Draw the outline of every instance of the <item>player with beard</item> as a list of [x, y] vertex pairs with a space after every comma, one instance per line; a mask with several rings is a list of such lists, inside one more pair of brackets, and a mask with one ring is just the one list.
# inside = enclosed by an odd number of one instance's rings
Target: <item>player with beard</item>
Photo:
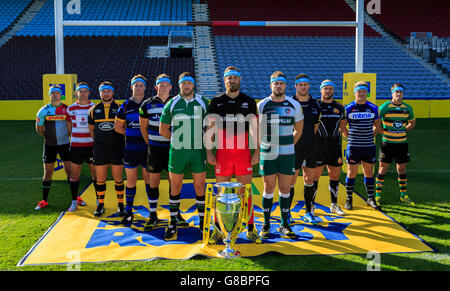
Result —
[[304, 195], [306, 211], [304, 218], [305, 221], [313, 224], [317, 223], [314, 217], [313, 212], [314, 203], [317, 187], [315, 187], [313, 177], [316, 164], [316, 152], [315, 133], [317, 130], [319, 123], [320, 107], [317, 101], [309, 94], [310, 84], [310, 78], [305, 74], [298, 74], [295, 79], [296, 94], [292, 98], [300, 103], [304, 116], [304, 122], [302, 135], [298, 142], [295, 145], [295, 170], [296, 168], [295, 174], [292, 178], [290, 192], [290, 207], [295, 193], [294, 189], [300, 168], [302, 169], [304, 186]]
[[334, 83], [328, 79], [322, 82], [320, 86], [321, 100], [319, 103], [321, 110], [318, 130], [316, 134], [317, 148], [317, 165], [314, 176], [314, 183], [317, 190], [319, 180], [322, 174], [324, 166], [326, 165], [329, 178], [329, 188], [331, 199], [330, 211], [339, 215], [345, 215], [345, 213], [340, 207], [337, 202], [339, 185], [339, 181], [341, 169], [343, 162], [342, 158], [341, 137], [342, 132], [346, 130], [345, 127], [346, 112], [344, 106], [334, 100]]
[[116, 132], [114, 128], [115, 117], [121, 105], [114, 99], [114, 88], [111, 82], [105, 81], [100, 84], [99, 90], [101, 102], [92, 107], [89, 112], [88, 119], [90, 134], [94, 141], [94, 152], [93, 154], [95, 167], [97, 175], [97, 194], [98, 204], [93, 216], [97, 217], [101, 217], [105, 211], [104, 206], [104, 200], [106, 189], [106, 181], [108, 173], [108, 168], [110, 165], [115, 185], [115, 189], [118, 200], [119, 216], [124, 216], [124, 210], [123, 198], [124, 194], [123, 169], [124, 136]]
[[290, 188], [292, 177], [295, 173], [295, 145], [302, 135], [303, 123], [304, 118], [300, 104], [292, 98], [285, 96], [287, 80], [285, 75], [280, 71], [276, 71], [271, 76], [270, 85], [272, 92], [270, 96], [258, 102], [259, 123], [260, 157], [260, 173], [262, 177], [264, 185], [264, 191], [262, 201], [262, 205], [264, 216], [264, 224], [260, 232], [260, 236], [265, 239], [269, 238], [270, 232], [270, 218], [272, 209], [274, 192], [278, 181], [280, 211], [281, 217], [280, 227], [278, 230], [282, 237], [295, 238], [295, 234], [291, 229], [289, 225], [289, 212]]
[[[207, 160], [211, 165], [215, 166], [216, 182], [231, 182], [232, 176], [235, 175], [238, 182], [244, 185], [252, 183], [253, 166], [259, 162], [259, 150], [257, 149], [251, 155], [249, 144], [249, 135], [252, 139], [253, 145], [257, 145], [257, 110], [255, 100], [240, 91], [241, 75], [239, 70], [235, 66], [231, 66], [225, 69], [223, 78], [226, 90], [227, 91], [213, 98], [210, 104], [208, 117], [211, 123], [207, 126], [208, 135], [214, 133], [212, 137], [217, 136], [216, 153], [213, 153], [212, 147], [207, 147]], [[249, 215], [247, 238], [255, 243], [262, 243], [261, 239], [255, 230], [253, 221], [254, 215], [252, 211]], [[215, 227], [210, 239], [212, 243], [216, 243], [221, 236], [217, 226]], [[251, 209], [251, 199], [249, 203]]]
[[169, 196], [170, 223], [164, 235], [164, 240], [175, 240], [177, 237], [177, 228], [179, 213], [181, 188], [183, 184], [183, 176], [189, 168], [192, 174], [194, 188], [196, 195], [196, 203], [199, 219], [199, 230], [203, 231], [203, 226], [205, 206], [206, 155], [205, 149], [203, 145], [203, 121], [209, 106], [209, 101], [194, 92], [195, 80], [189, 72], [184, 72], [179, 77], [178, 81], [180, 89], [180, 93], [169, 101], [164, 107], [161, 117], [159, 131], [160, 135], [170, 139], [169, 162], [168, 166], [170, 178], [171, 192]]

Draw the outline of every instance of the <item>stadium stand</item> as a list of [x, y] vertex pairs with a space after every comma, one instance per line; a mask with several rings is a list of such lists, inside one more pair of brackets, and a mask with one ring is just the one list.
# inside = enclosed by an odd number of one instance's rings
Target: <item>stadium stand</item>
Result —
[[389, 30], [403, 40], [409, 37], [411, 32], [431, 32], [435, 35], [442, 37], [446, 37], [450, 36], [450, 31], [449, 2], [446, 0], [435, 0], [431, 2], [420, 0], [412, 0], [408, 1], [396, 0], [392, 0], [388, 1], [382, 1], [382, 13], [372, 15]]
[[[64, 20], [126, 20], [183, 20], [188, 21], [192, 20], [192, 1], [186, 0], [154, 0], [150, 1], [136, 0], [125, 1], [117, 0], [107, 0], [103, 1], [89, 0], [82, 0], [82, 11], [81, 15], [73, 14], [68, 14], [66, 9], [63, 9], [64, 13]], [[170, 31], [183, 32], [188, 35], [192, 34], [192, 27], [166, 27], [66, 27], [64, 30], [64, 36], [167, 36]], [[47, 2], [30, 24], [23, 28], [18, 34], [20, 36], [54, 36], [54, 5], [52, 0]], [[63, 7], [66, 7], [68, 0], [63, 1]]]
[[0, 0], [0, 7], [2, 8], [2, 12], [0, 14], [0, 34], [4, 32], [19, 16], [32, 1], [30, 0], [20, 0], [12, 1], [4, 0]]
[[[160, 37], [65, 37], [65, 71], [78, 74], [78, 80], [88, 82], [92, 88], [92, 97], [97, 99], [98, 95], [96, 88], [102, 81], [109, 80], [116, 86], [116, 98], [124, 98], [132, 95], [129, 86], [129, 82], [133, 75], [141, 73], [150, 80], [154, 80], [158, 74], [165, 72], [175, 78], [186, 70], [194, 71], [194, 62], [192, 58], [145, 58], [146, 48], [155, 43], [160, 44], [168, 39]], [[42, 75], [48, 73], [54, 73], [55, 65], [54, 37], [33, 37], [15, 37], [6, 44], [0, 48], [0, 58], [4, 65], [0, 67], [0, 96], [7, 96], [3, 99], [42, 99]], [[179, 90], [175, 81], [171, 94], [176, 94]], [[151, 95], [156, 93], [150, 85], [146, 94]]]
[[[242, 1], [238, 0], [216, 1], [208, 1], [211, 19], [217, 21], [223, 20], [240, 21], [278, 21], [282, 20], [287, 21], [355, 21], [355, 14], [349, 6], [343, 1], [328, 0], [322, 1], [310, 1], [306, 2], [294, 0], [279, 1], [275, 2], [268, 0], [250, 0]], [[295, 27], [273, 28], [251, 27], [213, 27], [213, 35], [294, 35], [298, 36], [302, 35], [307, 36], [355, 36], [355, 28], [324, 27]], [[380, 35], [365, 24], [365, 36], [378, 36]]]
[[[243, 91], [256, 98], [266, 97], [269, 93], [268, 77], [275, 70], [283, 70], [291, 81], [300, 72], [308, 73], [312, 80], [312, 96], [319, 97], [319, 83], [327, 77], [336, 82], [336, 98], [342, 98], [342, 73], [354, 71], [354, 28], [309, 28], [213, 27], [211, 31], [215, 49], [214, 55], [220, 73], [229, 65], [235, 65], [241, 69], [243, 76]], [[183, 71], [195, 72], [195, 59], [191, 57], [149, 57], [149, 46], [163, 47], [168, 45], [168, 36], [173, 33], [180, 37], [192, 38], [194, 29], [190, 27], [65, 27], [65, 72], [78, 74], [78, 80], [88, 82], [94, 88], [102, 81], [111, 80], [117, 88], [116, 96], [123, 98], [130, 95], [129, 80], [134, 74], [140, 73], [152, 80], [161, 72], [169, 73], [174, 79]], [[254, 21], [299, 20], [355, 20], [355, 13], [344, 0], [303, 1], [287, 0], [276, 2], [265, 0], [226, 0], [193, 1], [189, 0], [108, 0], [102, 1], [82, 0], [82, 15], [70, 15], [64, 10], [64, 20], [193, 20], [193, 8], [195, 3], [208, 3], [210, 20], [250, 20]], [[42, 99], [42, 74], [55, 73], [53, 0], [48, 1], [29, 24], [0, 48], [0, 60], [4, 65], [0, 67], [0, 99]], [[450, 98], [450, 86], [408, 54], [400, 47], [379, 34], [369, 26], [365, 25], [364, 71], [377, 73], [377, 98], [390, 98], [389, 88], [395, 81], [406, 85], [408, 98]], [[411, 10], [396, 6], [400, 1], [382, 2], [382, 15], [375, 15], [380, 24], [395, 32], [395, 23], [387, 16], [408, 10], [412, 19], [422, 17], [426, 10]], [[448, 19], [430, 17], [428, 21], [433, 34], [448, 35]], [[426, 27], [409, 20], [409, 28], [402, 27], [410, 35], [411, 31], [423, 31]], [[437, 63], [448, 70], [448, 58], [440, 58]], [[13, 18], [20, 14], [20, 7], [6, 14]], [[0, 3], [21, 3], [26, 6], [30, 1], [14, 1], [0, 0]], [[419, 1], [414, 0], [411, 5], [421, 8]], [[179, 92], [175, 81], [172, 94]], [[287, 94], [293, 94], [293, 86], [289, 86]], [[444, 12], [443, 1], [437, 1]], [[98, 92], [93, 89], [93, 97], [98, 97]], [[432, 95], [437, 89], [440, 96]], [[154, 89], [150, 88], [149, 95], [154, 93]], [[69, 0], [63, 0], [65, 8]], [[397, 32], [401, 37], [405, 34]]]

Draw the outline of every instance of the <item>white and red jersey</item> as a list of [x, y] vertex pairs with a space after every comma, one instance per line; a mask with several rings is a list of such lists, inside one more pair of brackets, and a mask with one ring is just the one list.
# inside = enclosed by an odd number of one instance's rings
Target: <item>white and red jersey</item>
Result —
[[67, 120], [72, 121], [71, 144], [72, 147], [94, 147], [93, 138], [90, 136], [88, 124], [88, 112], [91, 107], [96, 105], [92, 102], [86, 105], [80, 105], [78, 101], [68, 107], [67, 112]]

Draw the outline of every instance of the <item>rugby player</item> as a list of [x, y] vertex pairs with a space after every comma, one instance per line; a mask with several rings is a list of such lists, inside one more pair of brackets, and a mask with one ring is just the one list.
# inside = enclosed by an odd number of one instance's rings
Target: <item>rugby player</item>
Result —
[[169, 171], [171, 190], [169, 197], [170, 219], [170, 223], [163, 237], [167, 240], [173, 240], [177, 238], [177, 222], [179, 218], [180, 194], [183, 183], [184, 174], [189, 167], [192, 174], [194, 187], [196, 194], [196, 204], [200, 223], [199, 226], [200, 232], [203, 228], [205, 205], [206, 156], [205, 149], [203, 145], [203, 121], [209, 106], [208, 100], [195, 93], [194, 89], [195, 85], [195, 78], [188, 72], [184, 72], [179, 77], [178, 82], [180, 89], [179, 95], [172, 98], [164, 107], [160, 121], [159, 134], [171, 140], [169, 154], [169, 163], [168, 167]]
[[[207, 149], [207, 160], [211, 165], [215, 166], [216, 182], [231, 182], [232, 176], [235, 175], [238, 182], [244, 185], [252, 183], [253, 165], [259, 163], [259, 149], [257, 149], [251, 154], [249, 145], [249, 131], [251, 131], [250, 136], [255, 137], [253, 145], [257, 147], [257, 110], [255, 100], [240, 91], [241, 75], [239, 70], [235, 66], [231, 66], [225, 69], [223, 78], [226, 90], [224, 93], [212, 99], [209, 108], [209, 115], [210, 123], [207, 127], [207, 132], [210, 133], [214, 132], [217, 137], [217, 149], [215, 155], [212, 149]], [[247, 238], [256, 244], [262, 242], [254, 228], [254, 214], [252, 211], [249, 215]], [[216, 243], [220, 237], [219, 228], [215, 227], [211, 236], [212, 242]], [[249, 203], [251, 210], [251, 196]]]
[[264, 189], [262, 201], [262, 205], [264, 216], [264, 224], [260, 232], [260, 236], [265, 239], [269, 238], [270, 230], [270, 218], [272, 209], [274, 192], [278, 181], [280, 211], [281, 215], [281, 219], [280, 228], [277, 229], [283, 237], [294, 238], [295, 234], [291, 229], [289, 225], [289, 211], [290, 187], [293, 175], [295, 175], [295, 145], [302, 135], [304, 117], [300, 104], [291, 97], [285, 96], [285, 92], [287, 84], [286, 76], [280, 71], [275, 71], [271, 76], [270, 83], [270, 87], [272, 91], [271, 95], [260, 101], [257, 105], [259, 114], [260, 164], [260, 173], [263, 179]]
[[119, 216], [124, 216], [124, 211], [123, 198], [124, 194], [123, 171], [124, 136], [114, 131], [114, 127], [115, 117], [121, 105], [114, 99], [114, 88], [111, 82], [106, 81], [99, 84], [99, 90], [101, 102], [92, 107], [89, 111], [88, 119], [90, 135], [94, 139], [93, 162], [95, 166], [97, 177], [97, 194], [98, 204], [93, 216], [97, 217], [101, 217], [105, 211], [104, 206], [104, 198], [106, 190], [106, 182], [108, 171], [108, 167], [110, 164], [112, 174], [115, 184], [115, 189], [118, 200], [118, 204]]
[[[140, 115], [139, 120], [141, 133], [145, 141], [148, 145], [147, 156], [147, 171], [149, 175], [149, 183], [145, 184], [150, 208], [149, 219], [145, 225], [143, 230], [150, 231], [156, 227], [160, 221], [157, 216], [157, 205], [160, 193], [159, 188], [161, 177], [161, 173], [164, 169], [168, 171], [169, 154], [170, 144], [170, 139], [159, 134], [159, 127], [161, 115], [164, 107], [171, 98], [170, 93], [172, 86], [170, 76], [166, 74], [159, 74], [156, 79], [155, 89], [158, 94], [145, 100], [142, 104], [139, 111]], [[169, 186], [170, 184], [170, 176], [169, 178]], [[169, 187], [169, 195], [170, 193], [170, 185]]]
[[95, 167], [93, 164], [93, 140], [89, 133], [88, 120], [88, 112], [91, 107], [95, 105], [90, 99], [90, 89], [87, 83], [81, 82], [76, 85], [77, 101], [68, 107], [67, 112], [67, 123], [70, 136], [71, 134], [70, 151], [71, 170], [70, 185], [72, 200], [71, 205], [67, 211], [72, 212], [76, 210], [80, 204], [80, 206], [85, 206], [86, 204], [78, 194], [79, 186], [79, 181], [83, 162], [87, 163], [89, 167], [95, 190], [97, 187]]
[[143, 75], [139, 74], [131, 78], [131, 84], [132, 96], [122, 103], [115, 117], [115, 131], [125, 136], [124, 166], [127, 179], [125, 191], [125, 196], [126, 202], [125, 213], [121, 223], [125, 225], [131, 225], [133, 221], [133, 206], [136, 193], [136, 187], [138, 176], [138, 169], [141, 165], [142, 178], [147, 186], [149, 183], [146, 161], [147, 157], [147, 145], [140, 131], [139, 118], [139, 109], [145, 98], [145, 92], [147, 84], [147, 80]]
[[39, 210], [48, 206], [48, 197], [51, 185], [51, 181], [54, 170], [54, 165], [58, 153], [63, 163], [67, 178], [69, 181], [71, 175], [70, 171], [69, 150], [69, 132], [66, 121], [66, 115], [67, 105], [61, 102], [62, 88], [58, 85], [52, 85], [49, 89], [50, 102], [38, 111], [35, 126], [36, 132], [44, 138], [43, 153], [43, 163], [44, 173], [42, 183], [42, 190], [43, 198], [34, 209]]
[[341, 169], [343, 162], [342, 157], [341, 138], [341, 134], [345, 129], [346, 112], [344, 106], [334, 100], [334, 83], [328, 79], [322, 82], [320, 86], [321, 98], [319, 104], [321, 109], [321, 113], [318, 130], [316, 134], [317, 154], [317, 166], [314, 175], [314, 180], [315, 188], [317, 189], [319, 180], [322, 174], [324, 166], [326, 165], [329, 178], [329, 188], [331, 199], [330, 211], [339, 215], [345, 215], [345, 213], [340, 207], [337, 202], [339, 186], [339, 181]]
[[305, 74], [298, 74], [295, 79], [296, 94], [292, 98], [299, 102], [302, 108], [304, 118], [303, 129], [301, 137], [295, 145], [295, 175], [292, 177], [290, 191], [290, 197], [289, 212], [295, 192], [295, 184], [301, 167], [303, 173], [304, 193], [306, 212], [304, 216], [304, 220], [309, 223], [316, 224], [317, 222], [313, 214], [313, 211], [316, 188], [314, 184], [314, 171], [316, 167], [316, 152], [315, 133], [319, 125], [320, 107], [317, 100], [312, 97], [309, 92], [310, 86], [310, 78]]
[[366, 99], [369, 91], [368, 84], [363, 81], [359, 81], [354, 84], [354, 90], [355, 100], [349, 104], [345, 106], [347, 118], [344, 123], [349, 125], [349, 129], [345, 128], [343, 135], [348, 138], [348, 142], [346, 152], [346, 156], [348, 167], [346, 181], [347, 199], [344, 207], [350, 211], [353, 207], [352, 195], [354, 191], [355, 180], [358, 170], [359, 165], [361, 162], [364, 176], [364, 182], [368, 197], [367, 204], [376, 210], [380, 209], [374, 198], [374, 193], [375, 187], [373, 170], [376, 159], [376, 147], [374, 141], [374, 137], [379, 130], [381, 120], [379, 114], [378, 107]]
[[400, 200], [407, 204], [414, 205], [414, 203], [409, 197], [407, 193], [407, 175], [406, 168], [410, 158], [407, 139], [407, 132], [414, 128], [416, 122], [412, 107], [403, 101], [404, 93], [405, 89], [403, 85], [396, 83], [391, 88], [392, 100], [385, 102], [380, 108], [380, 114], [382, 122], [382, 128], [380, 128], [382, 136], [382, 143], [379, 154], [379, 166], [378, 173], [376, 177], [376, 193], [375, 198], [377, 203], [380, 204], [382, 190], [385, 176], [391, 163], [395, 160], [398, 177], [398, 183], [400, 190]]

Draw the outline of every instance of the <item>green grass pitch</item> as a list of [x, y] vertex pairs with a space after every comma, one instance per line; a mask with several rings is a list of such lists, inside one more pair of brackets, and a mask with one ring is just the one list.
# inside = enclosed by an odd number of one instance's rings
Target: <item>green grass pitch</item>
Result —
[[[437, 251], [436, 253], [392, 254], [381, 254], [380, 264], [381, 270], [450, 270], [450, 140], [450, 119], [418, 119], [416, 128], [408, 134], [412, 160], [408, 167], [408, 184], [409, 196], [417, 203], [415, 207], [404, 206], [399, 200], [399, 193], [393, 165], [386, 176], [383, 196], [383, 211], [393, 218], [409, 231], [418, 235]], [[42, 138], [35, 133], [33, 121], [0, 121], [0, 238], [0, 248], [2, 252], [0, 256], [0, 270], [67, 270], [65, 265], [16, 267], [16, 264], [57, 218], [61, 211], [66, 210], [70, 202], [70, 191], [66, 182], [53, 182], [49, 198], [51, 206], [39, 212], [33, 209], [41, 198], [41, 178], [43, 173], [41, 160], [42, 150]], [[94, 264], [81, 264], [81, 270], [146, 270], [207, 271], [226, 270], [241, 271], [280, 270], [366, 270], [369, 260], [365, 255], [341, 255], [329, 256], [325, 255], [305, 256], [264, 255], [259, 257], [230, 260], [210, 259], [198, 257], [185, 261], [165, 260], [157, 260], [149, 262], [117, 262]], [[84, 165], [81, 180], [80, 191], [90, 183], [89, 170]], [[365, 196], [362, 177], [358, 176], [356, 184], [356, 191]], [[213, 168], [208, 167], [208, 178], [214, 178]], [[346, 178], [342, 173], [341, 182]]]

